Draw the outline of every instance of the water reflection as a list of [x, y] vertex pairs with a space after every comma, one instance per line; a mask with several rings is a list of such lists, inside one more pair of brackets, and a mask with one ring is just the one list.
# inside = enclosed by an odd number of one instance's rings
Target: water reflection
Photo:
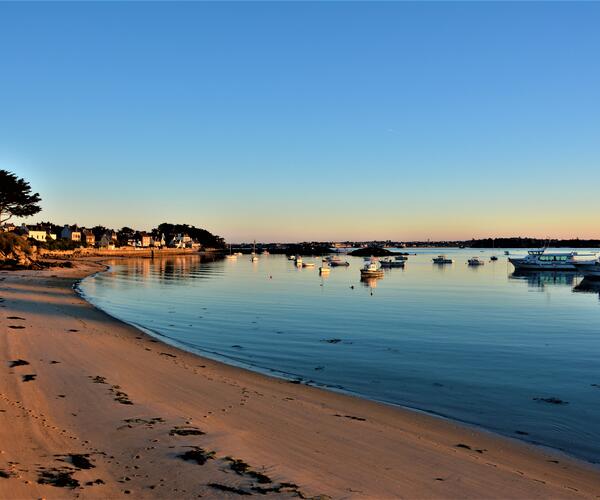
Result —
[[111, 267], [118, 267], [120, 273], [125, 272], [129, 280], [141, 282], [151, 279], [167, 283], [180, 280], [191, 279], [204, 279], [214, 277], [223, 272], [224, 259], [222, 257], [207, 255], [187, 255], [183, 256], [167, 256], [155, 258], [133, 258], [107, 261]]
[[597, 293], [600, 301], [600, 281], [596, 280], [591, 280], [588, 278], [584, 278], [580, 283], [573, 288], [573, 292], [578, 293]]
[[515, 271], [509, 275], [509, 280], [518, 280], [527, 282], [528, 287], [544, 289], [548, 285], [553, 286], [562, 285], [571, 287], [577, 284], [580, 277], [576, 272], [562, 271]]

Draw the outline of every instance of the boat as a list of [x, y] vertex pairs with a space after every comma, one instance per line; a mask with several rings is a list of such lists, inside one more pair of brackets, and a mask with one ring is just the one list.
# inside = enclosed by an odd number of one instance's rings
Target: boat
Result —
[[292, 255], [289, 255], [288, 258], [288, 260], [292, 261], [296, 259], [296, 256]]
[[584, 260], [574, 262], [575, 267], [577, 271], [583, 275], [585, 279], [596, 281], [596, 280], [600, 280], [600, 259], [586, 261]]
[[234, 255], [238, 256], [242, 256], [244, 254], [241, 252], [235, 252]]
[[295, 265], [298, 267], [302, 267], [303, 261], [301, 256], [297, 255], [296, 255], [294, 259], [295, 261]]
[[315, 263], [313, 262], [302, 262], [302, 267], [307, 268], [311, 268], [315, 267]]
[[331, 257], [329, 261], [329, 265], [332, 267], [346, 266], [346, 267], [350, 265], [349, 262], [341, 260], [339, 256], [333, 256], [335, 257]]
[[436, 257], [435, 257], [432, 259], [433, 263], [438, 264], [451, 264], [454, 262], [453, 259], [447, 258], [446, 255], [440, 255]]
[[482, 260], [478, 257], [473, 257], [469, 259], [468, 260], [467, 262], [469, 266], [479, 266], [484, 265], [484, 261]]
[[371, 259], [368, 263], [367, 262], [360, 271], [361, 275], [361, 279], [372, 278], [382, 278], [384, 274], [379, 262], [377, 260]]
[[380, 263], [381, 267], [386, 268], [403, 268], [405, 264], [405, 260], [393, 259], [389, 257], [380, 261]]
[[264, 250], [262, 253], [262, 255], [270, 255], [270, 252], [269, 254], [268, 250]]
[[226, 254], [226, 258], [232, 260], [237, 259], [237, 254], [233, 254], [232, 252], [231, 243], [230, 246], [230, 252], [227, 256]]
[[507, 256], [511, 253], [507, 250], [505, 250], [504, 253], [504, 255], [508, 255]]
[[251, 254], [251, 262], [255, 262], [259, 260], [258, 256], [256, 254], [256, 241], [254, 241], [253, 246], [253, 250]]
[[576, 262], [583, 264], [597, 259], [597, 254], [581, 254], [577, 252], [563, 252], [561, 253], [549, 252], [544, 248], [539, 250], [529, 250], [527, 255], [522, 257], [509, 257], [508, 260], [514, 266], [516, 270], [539, 270], [562, 271], [577, 271]]
[[498, 261], [498, 257], [494, 255], [490, 257], [490, 260], [493, 261]]
[[319, 272], [321, 275], [325, 275], [330, 273], [331, 269], [328, 264], [324, 262], [322, 266], [320, 267], [319, 268]]

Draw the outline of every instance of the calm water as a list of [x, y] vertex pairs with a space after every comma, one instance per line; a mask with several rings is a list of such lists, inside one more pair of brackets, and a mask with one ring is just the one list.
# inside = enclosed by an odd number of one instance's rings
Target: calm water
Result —
[[[410, 256], [405, 269], [389, 269], [384, 278], [369, 286], [360, 282], [359, 275], [362, 259], [349, 257], [349, 268], [333, 268], [329, 277], [319, 278], [318, 269], [298, 269], [283, 256], [261, 256], [259, 263], [251, 263], [248, 256], [212, 262], [202, 261], [199, 256], [145, 260], [115, 261], [111, 271], [84, 280], [80, 289], [91, 302], [124, 321], [140, 326], [185, 349], [250, 368], [354, 393], [371, 399], [413, 407], [474, 424], [507, 435], [558, 448], [591, 461], [600, 462], [600, 290], [580, 285], [581, 278], [569, 273], [516, 275], [500, 250], [498, 262], [489, 262], [491, 251], [445, 250], [456, 260], [453, 265], [438, 267], [430, 259], [441, 251], [425, 249]], [[487, 264], [478, 268], [467, 267], [466, 259], [474, 254], [483, 257]], [[569, 403], [560, 406], [535, 399], [555, 397]]]

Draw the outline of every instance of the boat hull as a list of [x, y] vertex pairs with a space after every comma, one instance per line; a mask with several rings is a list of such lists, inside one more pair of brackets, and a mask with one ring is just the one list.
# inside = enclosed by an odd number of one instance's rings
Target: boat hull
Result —
[[361, 278], [380, 278], [384, 276], [384, 274], [382, 270], [371, 271], [369, 270], [361, 270]]
[[514, 266], [516, 270], [541, 271], [576, 271], [577, 269], [574, 264], [567, 262], [528, 262], [523, 259], [517, 258], [508, 258], [509, 262]]
[[579, 263], [575, 265], [576, 270], [582, 274], [586, 278], [593, 280], [600, 280], [600, 262], [595, 262], [593, 263]]

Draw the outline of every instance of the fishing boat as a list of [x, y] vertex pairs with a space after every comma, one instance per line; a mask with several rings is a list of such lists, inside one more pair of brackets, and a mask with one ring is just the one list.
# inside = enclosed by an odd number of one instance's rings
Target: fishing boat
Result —
[[480, 266], [484, 265], [484, 261], [482, 260], [478, 257], [473, 257], [469, 259], [468, 260], [467, 262], [469, 266]]
[[516, 270], [539, 270], [562, 271], [577, 271], [576, 263], [580, 262], [583, 264], [597, 259], [597, 254], [591, 253], [581, 254], [577, 252], [549, 252], [544, 248], [539, 250], [529, 250], [527, 255], [522, 257], [509, 257], [509, 262], [514, 266]]
[[394, 259], [390, 257], [389, 257], [380, 261], [380, 263], [381, 267], [386, 268], [403, 268], [405, 264], [405, 260], [399, 260], [398, 258]]
[[378, 261], [372, 258], [368, 263], [367, 262], [360, 271], [361, 275], [361, 279], [370, 278], [379, 278], [383, 277], [384, 273]]
[[436, 257], [435, 257], [432, 259], [433, 263], [438, 264], [451, 264], [454, 262], [453, 259], [447, 258], [446, 255], [440, 255]]

